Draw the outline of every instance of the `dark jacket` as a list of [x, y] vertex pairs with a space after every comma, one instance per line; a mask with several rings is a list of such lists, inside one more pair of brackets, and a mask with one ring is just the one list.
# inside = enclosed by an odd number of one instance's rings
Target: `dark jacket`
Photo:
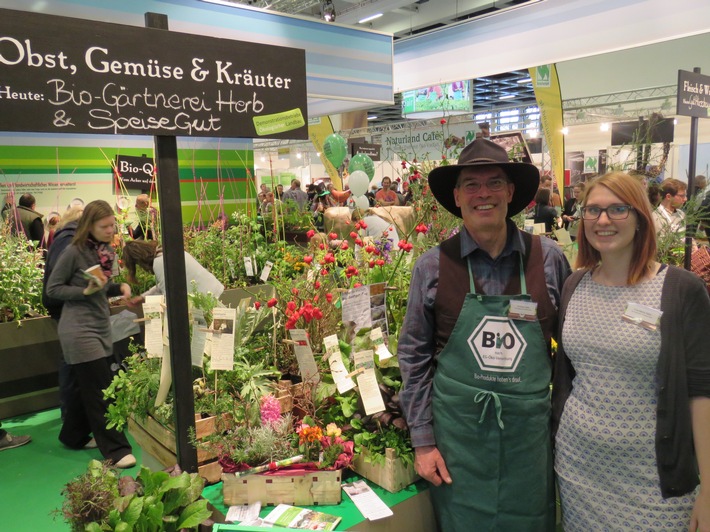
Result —
[[43, 282], [42, 302], [52, 318], [59, 321], [64, 301], [47, 296], [46, 288], [49, 277], [61, 254], [71, 243], [76, 231], [78, 221], [68, 223], [61, 229], [56, 232], [52, 243], [49, 248], [45, 264], [45, 268]]
[[[710, 345], [705, 338], [710, 326], [710, 299], [702, 281], [692, 273], [670, 266], [665, 278], [661, 296], [661, 309], [663, 313], [660, 326], [661, 342], [660, 354], [657, 367], [658, 389], [655, 446], [661, 491], [664, 498], [676, 497], [690, 492], [700, 483], [694, 447], [690, 407], [690, 399], [699, 396], [710, 397]], [[586, 271], [578, 270], [569, 277], [563, 289], [559, 315], [558, 350], [556, 357], [553, 381], [553, 435], [556, 433], [565, 403], [572, 390], [575, 371], [564, 352], [561, 338], [567, 307], [573, 293]]]

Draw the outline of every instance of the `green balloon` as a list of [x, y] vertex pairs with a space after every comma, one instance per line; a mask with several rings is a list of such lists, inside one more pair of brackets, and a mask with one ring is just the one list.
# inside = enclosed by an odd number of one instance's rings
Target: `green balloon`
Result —
[[345, 139], [338, 134], [331, 134], [326, 139], [323, 145], [324, 154], [327, 160], [337, 168], [341, 166], [346, 156], [347, 150], [347, 144]]
[[357, 154], [351, 158], [348, 169], [349, 173], [351, 174], [354, 172], [359, 170], [365, 172], [370, 179], [374, 178], [375, 170], [374, 163], [368, 155], [364, 154]]

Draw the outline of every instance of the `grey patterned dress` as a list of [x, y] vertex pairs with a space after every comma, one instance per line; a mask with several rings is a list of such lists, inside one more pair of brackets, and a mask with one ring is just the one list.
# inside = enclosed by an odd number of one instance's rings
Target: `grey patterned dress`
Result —
[[665, 499], [661, 496], [654, 444], [656, 420], [656, 367], [660, 351], [660, 334], [624, 321], [621, 317], [629, 301], [659, 309], [662, 288], [667, 269], [663, 269], [655, 278], [637, 285], [620, 287], [600, 285], [592, 281], [590, 273], [583, 277], [570, 300], [562, 335], [565, 351], [576, 371], [572, 392], [565, 405], [557, 433], [555, 467], [559, 482], [565, 531], [687, 530], [695, 496]]

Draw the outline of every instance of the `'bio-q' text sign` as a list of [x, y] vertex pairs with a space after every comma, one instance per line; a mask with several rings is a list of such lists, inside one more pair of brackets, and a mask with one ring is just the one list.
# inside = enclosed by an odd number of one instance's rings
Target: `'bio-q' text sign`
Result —
[[307, 138], [305, 52], [301, 50], [138, 27], [0, 9], [0, 130], [70, 133], [164, 135], [179, 136]]

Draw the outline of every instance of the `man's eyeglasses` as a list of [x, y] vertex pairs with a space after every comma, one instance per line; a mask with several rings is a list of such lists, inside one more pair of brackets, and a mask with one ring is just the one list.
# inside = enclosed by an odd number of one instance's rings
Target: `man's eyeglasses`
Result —
[[605, 208], [603, 208], [596, 206], [581, 207], [581, 212], [583, 220], [597, 220], [604, 211], [610, 220], [622, 220], [628, 218], [630, 212], [634, 210], [633, 206], [620, 204], [621, 205], [611, 205]]
[[498, 192], [503, 190], [509, 182], [503, 178], [495, 178], [490, 180], [486, 183], [483, 183], [475, 181], [467, 181], [461, 184], [460, 187], [465, 193], [472, 194], [479, 192], [484, 185], [485, 185], [488, 190], [492, 192]]

